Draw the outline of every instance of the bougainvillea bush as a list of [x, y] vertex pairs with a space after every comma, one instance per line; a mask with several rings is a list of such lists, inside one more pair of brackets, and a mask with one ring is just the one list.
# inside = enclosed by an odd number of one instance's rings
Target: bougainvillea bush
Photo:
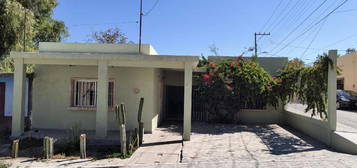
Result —
[[[297, 66], [289, 65], [280, 71], [278, 76], [282, 81], [281, 85], [277, 85], [273, 88], [272, 93], [278, 96], [282, 101], [285, 104], [289, 102], [294, 98], [298, 100], [300, 103], [308, 105], [304, 112], [309, 112], [311, 109], [311, 116], [319, 115], [323, 119], [327, 119], [327, 94], [328, 72], [329, 65], [332, 65], [332, 61], [327, 54], [322, 54], [324, 55], [319, 55], [313, 65], [314, 66]], [[339, 72], [339, 69], [332, 66], [337, 72]]]
[[212, 62], [207, 62], [206, 67], [206, 73], [200, 75], [197, 80], [199, 84], [198, 88], [201, 100], [205, 104], [208, 114], [208, 120], [214, 122], [234, 122], [237, 114], [242, 107], [246, 107], [248, 105], [256, 105], [257, 102], [270, 103], [276, 105], [278, 104], [278, 98], [271, 98], [270, 94], [274, 86], [280, 82], [280, 79], [271, 77], [257, 62], [246, 59], [240, 56], [233, 60], [225, 60], [221, 63], [217, 64]]
[[197, 76], [199, 98], [200, 98], [207, 110], [208, 121], [215, 122], [236, 122], [238, 114], [242, 107], [254, 107], [260, 102], [262, 106], [270, 105], [276, 108], [281, 104], [288, 104], [293, 98], [297, 99], [302, 103], [307, 105], [305, 112], [312, 111], [311, 116], [318, 115], [322, 118], [326, 118], [327, 90], [327, 82], [328, 68], [331, 61], [326, 54], [318, 57], [313, 66], [308, 67], [300, 65], [297, 66], [288, 64], [284, 69], [280, 70], [276, 77], [272, 77], [255, 61], [239, 57], [234, 60], [225, 60], [220, 63], [209, 62], [205, 60], [200, 63], [201, 66], [206, 68], [206, 73]]

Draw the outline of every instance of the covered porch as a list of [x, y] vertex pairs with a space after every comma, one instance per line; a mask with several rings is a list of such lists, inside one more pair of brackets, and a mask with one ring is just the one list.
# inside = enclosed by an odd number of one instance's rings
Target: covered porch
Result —
[[[86, 43], [78, 46], [83, 49], [83, 51], [79, 51], [72, 46], [70, 50], [65, 50], [61, 47], [56, 50], [41, 52], [41, 44], [40, 47], [40, 52], [12, 52], [11, 56], [14, 60], [15, 71], [14, 76], [13, 114], [11, 136], [16, 137], [21, 136], [24, 132], [24, 91], [25, 73], [26, 65], [30, 64], [52, 66], [66, 66], [70, 67], [75, 66], [85, 66], [96, 67], [97, 71], [96, 98], [96, 107], [91, 110], [95, 111], [95, 137], [98, 139], [102, 139], [107, 137], [109, 129], [108, 126], [108, 120], [112, 116], [108, 115], [111, 108], [108, 104], [108, 84], [110, 80], [110, 68], [122, 67], [125, 68], [139, 68], [158, 69], [180, 69], [184, 71], [184, 119], [183, 140], [190, 140], [191, 129], [192, 83], [192, 72], [198, 63], [198, 57], [190, 56], [155, 55], [138, 54], [128, 53], [119, 53], [113, 49], [109, 52], [100, 52], [103, 51], [108, 51], [108, 48], [101, 49], [94, 51]], [[48, 95], [48, 99], [57, 95]], [[118, 104], [121, 103], [115, 100], [114, 104]], [[147, 117], [144, 110], [143, 117]], [[156, 113], [160, 116], [160, 111]], [[41, 119], [46, 120], [46, 118]]]

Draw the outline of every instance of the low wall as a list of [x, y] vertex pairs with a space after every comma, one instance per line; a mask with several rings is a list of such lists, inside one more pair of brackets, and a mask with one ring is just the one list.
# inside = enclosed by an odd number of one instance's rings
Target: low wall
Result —
[[238, 122], [244, 124], [278, 124], [282, 122], [282, 107], [280, 107], [276, 108], [269, 106], [265, 109], [260, 110], [256, 109], [241, 109], [238, 114]]
[[357, 142], [354, 141], [356, 135], [336, 131], [332, 131], [329, 129], [329, 125], [327, 121], [324, 121], [317, 118], [313, 118], [308, 115], [300, 111], [288, 108], [284, 110], [283, 115], [284, 122], [283, 123], [309, 136], [331, 147], [337, 151], [345, 153], [353, 154], [357, 154]]
[[283, 113], [284, 123], [282, 124], [285, 124], [299, 131], [304, 133], [313, 138], [327, 145], [330, 145], [330, 133], [328, 129], [328, 122], [326, 121], [319, 120], [315, 118], [312, 118], [307, 115], [299, 114], [295, 112], [285, 110]]

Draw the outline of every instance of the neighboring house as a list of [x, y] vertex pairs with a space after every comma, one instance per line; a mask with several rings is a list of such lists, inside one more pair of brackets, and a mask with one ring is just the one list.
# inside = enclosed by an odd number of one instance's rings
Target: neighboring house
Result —
[[[11, 52], [11, 56], [15, 61], [15, 76], [14, 99], [16, 104], [13, 120], [12, 136], [20, 136], [23, 132], [23, 116], [22, 109], [24, 105], [21, 101], [23, 97], [23, 69], [25, 64], [36, 64], [35, 77], [33, 81], [32, 108], [32, 129], [68, 129], [75, 124], [80, 124], [82, 129], [96, 131], [96, 138], [105, 138], [108, 131], [118, 130], [118, 122], [113, 111], [115, 105], [125, 103], [127, 111], [127, 129], [133, 129], [137, 127], [137, 112], [141, 96], [145, 99], [142, 118], [145, 128], [145, 132], [152, 132], [165, 117], [171, 114], [167, 109], [181, 109], [185, 115], [181, 115], [184, 122], [183, 139], [189, 140], [191, 128], [191, 105], [192, 83], [192, 72], [198, 64], [199, 57], [191, 56], [158, 55], [151, 45], [142, 45], [142, 54], [138, 54], [138, 44], [91, 44], [69, 43], [40, 43], [38, 52]], [[183, 86], [179, 88], [173, 87], [177, 85]], [[175, 97], [181, 101], [173, 100]], [[175, 77], [178, 72], [182, 73]]]
[[[288, 57], [258, 57], [257, 60], [260, 66], [272, 76], [276, 76], [278, 73], [278, 71], [282, 69], [288, 62]], [[224, 60], [228, 59], [233, 60], [231, 59], [235, 59], [238, 57], [224, 56], [209, 56], [208, 59], [208, 61], [216, 62], [217, 63], [221, 62]], [[246, 58], [248, 57], [243, 57]]]
[[[11, 129], [11, 121], [13, 105], [13, 73], [0, 73], [0, 131]], [[31, 93], [31, 83], [30, 85], [31, 79], [31, 75], [28, 75], [28, 79], [27, 77], [26, 81], [25, 106], [25, 116], [28, 116], [28, 112], [31, 107], [29, 101], [31, 98], [29, 93]]]
[[340, 76], [339, 74], [337, 77], [337, 89], [345, 90], [349, 90], [357, 92], [357, 52], [352, 52], [348, 54], [347, 55], [341, 56], [337, 58], [337, 65], [341, 70]]

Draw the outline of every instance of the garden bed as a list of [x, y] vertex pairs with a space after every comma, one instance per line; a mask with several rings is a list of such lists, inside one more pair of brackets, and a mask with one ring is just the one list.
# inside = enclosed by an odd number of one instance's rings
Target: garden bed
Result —
[[[96, 159], [117, 158], [129, 158], [137, 148], [132, 149], [126, 154], [120, 154], [120, 145], [87, 145], [86, 156], [87, 154], [87, 159], [93, 159], [98, 160]], [[31, 138], [25, 138], [20, 140], [19, 145], [19, 157], [34, 158], [39, 160], [43, 158], [43, 139]], [[79, 144], [74, 143], [70, 142], [54, 142], [54, 154], [52, 159], [80, 159], [80, 153]], [[0, 153], [0, 157], [11, 157], [11, 146], [9, 145], [8, 149], [5, 153]]]

